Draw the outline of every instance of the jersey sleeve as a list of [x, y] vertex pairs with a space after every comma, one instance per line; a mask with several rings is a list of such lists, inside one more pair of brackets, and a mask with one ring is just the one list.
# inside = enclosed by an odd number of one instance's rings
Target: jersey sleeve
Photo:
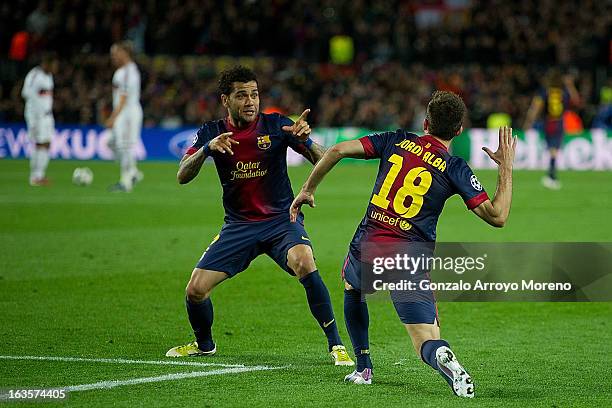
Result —
[[35, 89], [34, 77], [36, 75], [34, 71], [30, 71], [26, 76], [23, 86], [21, 94], [24, 99], [28, 99], [32, 97], [34, 95]]
[[476, 176], [465, 160], [454, 156], [451, 160], [451, 164], [447, 169], [450, 180], [455, 193], [457, 193], [461, 196], [469, 210], [471, 210], [479, 205], [489, 199], [489, 198], [486, 192]]
[[195, 153], [213, 138], [210, 131], [208, 124], [203, 124], [198, 130], [195, 135], [191, 146], [185, 151], [185, 155], [191, 155]]
[[361, 143], [364, 149], [365, 153], [365, 159], [372, 159], [379, 158], [383, 156], [386, 148], [390, 145], [395, 144], [398, 137], [398, 132], [386, 132], [382, 133], [377, 133], [366, 136], [358, 139]]

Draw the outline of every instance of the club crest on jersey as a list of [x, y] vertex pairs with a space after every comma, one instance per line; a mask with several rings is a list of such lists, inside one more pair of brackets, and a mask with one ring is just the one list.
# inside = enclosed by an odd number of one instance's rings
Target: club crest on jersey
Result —
[[266, 150], [271, 147], [271, 143], [270, 136], [268, 135], [264, 135], [260, 136], [257, 136], [257, 142], [258, 148], [262, 150]]
[[476, 175], [473, 174], [470, 178], [470, 182], [473, 188], [478, 191], [482, 191], [482, 186], [476, 176]]

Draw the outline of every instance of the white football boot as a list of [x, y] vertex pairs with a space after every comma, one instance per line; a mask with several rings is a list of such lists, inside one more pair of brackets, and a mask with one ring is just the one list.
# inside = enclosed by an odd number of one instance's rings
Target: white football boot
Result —
[[560, 190], [561, 188], [561, 184], [559, 180], [553, 179], [549, 176], [544, 176], [541, 180], [542, 185], [547, 188], [553, 190]]
[[359, 384], [370, 385], [372, 382], [372, 370], [369, 368], [365, 368], [363, 371], [359, 372], [355, 370], [350, 375], [345, 376], [344, 381], [347, 382], [351, 382], [355, 384]]
[[457, 396], [469, 398], [474, 398], [474, 385], [471, 377], [464, 368], [460, 365], [451, 349], [445, 346], [441, 346], [436, 351], [436, 358], [439, 368], [451, 378], [452, 378], [452, 389]]

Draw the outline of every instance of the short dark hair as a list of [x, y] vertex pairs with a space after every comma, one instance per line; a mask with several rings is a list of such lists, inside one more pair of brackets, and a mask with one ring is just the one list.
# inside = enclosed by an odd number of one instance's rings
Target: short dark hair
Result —
[[218, 90], [219, 94], [229, 95], [233, 89], [233, 83], [236, 82], [246, 83], [252, 81], [258, 82], [255, 73], [250, 69], [240, 65], [238, 65], [233, 67], [222, 72], [220, 76], [218, 86]]
[[560, 70], [553, 68], [546, 75], [545, 80], [546, 86], [551, 87], [555, 87], [559, 88], [563, 87], [563, 77]]
[[467, 109], [465, 104], [460, 96], [452, 92], [446, 91], [435, 91], [427, 107], [426, 119], [429, 121], [429, 133], [442, 139], [447, 140], [451, 140], [461, 128]]

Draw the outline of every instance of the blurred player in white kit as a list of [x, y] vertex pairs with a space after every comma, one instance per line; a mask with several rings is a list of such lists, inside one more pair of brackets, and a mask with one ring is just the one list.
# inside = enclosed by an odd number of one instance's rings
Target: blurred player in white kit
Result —
[[132, 148], [140, 141], [143, 113], [140, 103], [141, 77], [137, 66], [132, 59], [132, 47], [129, 42], [125, 41], [113, 44], [110, 51], [112, 63], [117, 69], [112, 77], [113, 97], [113, 111], [105, 123], [106, 127], [112, 130], [112, 136], [109, 144], [120, 164], [120, 181], [110, 187], [110, 191], [125, 192], [130, 192], [135, 184], [143, 179], [143, 175], [137, 168], [137, 161]]
[[53, 91], [54, 87], [53, 74], [57, 72], [58, 62], [56, 55], [51, 53], [43, 55], [40, 65], [30, 70], [25, 79], [21, 95], [26, 100], [24, 114], [29, 138], [34, 144], [30, 159], [30, 176], [29, 181], [31, 186], [43, 186], [50, 182], [46, 177], [46, 171], [49, 161], [49, 150], [51, 141], [55, 131], [55, 124], [52, 110], [53, 104]]

